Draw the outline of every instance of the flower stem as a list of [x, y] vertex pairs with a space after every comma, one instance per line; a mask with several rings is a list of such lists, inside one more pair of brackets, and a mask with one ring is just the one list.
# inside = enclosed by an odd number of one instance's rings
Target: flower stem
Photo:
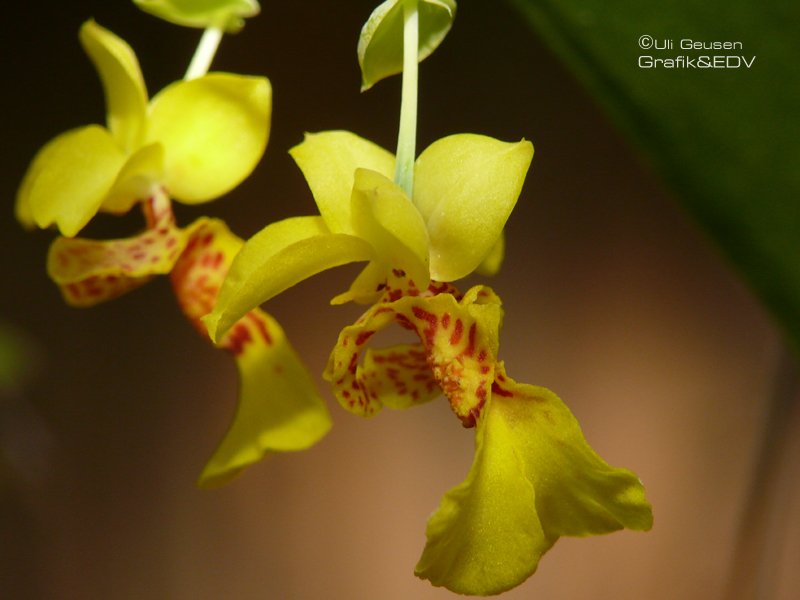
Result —
[[404, 13], [404, 25], [402, 91], [400, 118], [396, 159], [395, 181], [405, 192], [410, 199], [413, 194], [414, 166], [416, 147], [417, 100], [418, 92], [418, 39], [419, 33], [418, 0], [405, 0], [403, 7]]
[[185, 80], [190, 80], [205, 75], [208, 71], [218, 48], [224, 31], [218, 27], [208, 27], [204, 32], [184, 77]]

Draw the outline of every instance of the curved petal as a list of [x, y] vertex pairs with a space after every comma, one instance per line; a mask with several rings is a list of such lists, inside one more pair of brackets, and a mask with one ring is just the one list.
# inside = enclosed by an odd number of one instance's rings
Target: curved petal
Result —
[[533, 155], [533, 147], [530, 142], [506, 143], [489, 137], [470, 134], [461, 134], [440, 139], [427, 148], [419, 157], [416, 164], [413, 199], [427, 225], [431, 247], [431, 277], [436, 280], [451, 281], [464, 277], [476, 269], [495, 244], [518, 198]]
[[138, 147], [143, 131], [147, 101], [147, 94], [145, 85], [135, 53], [126, 42], [105, 28], [90, 20], [83, 24], [80, 30], [79, 38], [86, 52], [94, 64], [102, 83], [106, 98], [108, 127], [119, 147], [128, 153]]
[[191, 204], [205, 202], [230, 191], [248, 176], [258, 163], [265, 150], [270, 130], [271, 88], [267, 78], [214, 73], [188, 81], [175, 82], [157, 94], [151, 103], [148, 122], [147, 143], [160, 142], [165, 148], [165, 185], [176, 200]]
[[299, 282], [322, 271], [351, 262], [369, 260], [373, 257], [372, 248], [364, 241], [354, 236], [330, 233], [320, 217], [295, 217], [269, 225], [246, 242], [236, 257], [222, 286], [214, 309], [204, 320], [212, 339], [217, 340], [250, 310]]
[[103, 202], [100, 210], [111, 213], [118, 214], [125, 214], [138, 202], [150, 197], [163, 177], [163, 165], [164, 157], [163, 146], [157, 142], [141, 148], [130, 156], [121, 169], [111, 189]]
[[502, 265], [505, 255], [505, 235], [502, 231], [501, 234], [487, 255], [483, 259], [476, 269], [477, 273], [484, 276], [492, 276], [498, 273]]
[[200, 475], [198, 484], [202, 487], [211, 487], [225, 483], [245, 468], [271, 453], [303, 450], [318, 442], [331, 428], [331, 420], [327, 408], [316, 390], [312, 378], [302, 363], [277, 322], [262, 310], [255, 309], [237, 323], [221, 341], [220, 346], [229, 349], [235, 355], [241, 382], [236, 415], [227, 433]]
[[23, 179], [16, 199], [16, 215], [25, 225], [45, 228], [55, 224], [64, 236], [71, 237], [77, 234], [97, 212], [113, 184], [126, 159], [106, 129], [96, 125], [91, 125], [61, 134], [43, 147], [35, 157]]
[[475, 595], [489, 595], [501, 593], [521, 583], [535, 571], [538, 560], [556, 541], [546, 536], [535, 509], [535, 492], [515, 454], [506, 425], [503, 421], [482, 419], [477, 426], [475, 458], [466, 480], [445, 494], [439, 507], [428, 522], [426, 530], [427, 543], [415, 570], [417, 576], [457, 593]]
[[377, 384], [371, 381], [370, 373], [376, 370], [366, 363], [360, 365], [359, 360], [367, 342], [374, 334], [395, 322], [417, 334], [425, 350], [428, 367], [435, 381], [447, 397], [454, 412], [466, 427], [473, 426], [489, 394], [499, 345], [499, 332], [502, 316], [499, 298], [488, 288], [477, 286], [471, 289], [459, 301], [448, 288], [421, 293], [413, 287], [417, 295], [402, 295], [394, 287], [398, 282], [392, 280], [385, 293], [386, 301], [374, 305], [354, 324], [343, 329], [331, 354], [323, 377], [332, 383], [337, 399], [345, 409], [363, 416], [372, 416], [382, 407], [383, 400], [378, 391], [392, 389], [390, 384]]
[[428, 256], [428, 237], [425, 225], [419, 213], [400, 187], [383, 175], [366, 169], [356, 169], [352, 195], [352, 222], [356, 235], [370, 243], [376, 251], [377, 259], [384, 264], [386, 272], [392, 268], [400, 269], [406, 273], [419, 289], [426, 289], [429, 283]]
[[151, 204], [158, 204], [157, 217], [146, 231], [135, 237], [115, 240], [99, 241], [77, 238], [57, 238], [50, 247], [47, 264], [48, 273], [53, 281], [58, 284], [67, 303], [74, 306], [87, 307], [115, 298], [147, 282], [155, 275], [169, 273], [187, 244], [187, 232], [175, 227], [171, 212], [166, 205], [166, 199], [156, 197]]
[[370, 169], [391, 179], [394, 172], [394, 156], [389, 152], [367, 140], [347, 131], [328, 131], [315, 134], [306, 134], [304, 141], [290, 150], [290, 154], [301, 170], [312, 192], [320, 213], [332, 233], [353, 233], [351, 218], [351, 196], [356, 168]]
[[[402, 0], [387, 0], [375, 9], [363, 27], [359, 39], [357, 52], [362, 75], [362, 91], [369, 90], [377, 81], [403, 71], [403, 47], [404, 13]], [[420, 62], [429, 56], [443, 40], [450, 29], [455, 16], [456, 4], [454, 0], [420, 0], [418, 5], [419, 21], [418, 61]]]
[[[278, 323], [263, 311], [256, 309], [244, 316], [217, 344], [234, 355], [241, 379], [238, 407], [230, 428], [201, 474], [198, 484], [204, 487], [216, 486], [229, 480], [247, 466], [256, 462], [271, 452], [302, 450], [317, 442], [330, 429], [330, 418], [327, 409], [315, 389], [311, 378], [294, 351]], [[199, 219], [189, 229], [189, 242], [172, 272], [171, 277], [176, 296], [184, 313], [206, 337], [206, 331], [200, 319], [210, 311], [228, 269], [243, 243], [221, 220]]]
[[557, 396], [545, 388], [517, 383], [505, 375], [503, 366], [499, 363], [492, 395], [478, 421], [475, 460], [466, 481], [446, 494], [439, 508], [429, 521], [427, 530], [428, 542], [416, 569], [417, 575], [458, 593], [487, 595], [500, 593], [521, 583], [535, 571], [541, 557], [561, 535], [582, 536], [612, 532], [619, 529], [648, 530], [652, 525], [652, 512], [641, 483], [633, 472], [608, 466], [588, 445], [575, 418]]

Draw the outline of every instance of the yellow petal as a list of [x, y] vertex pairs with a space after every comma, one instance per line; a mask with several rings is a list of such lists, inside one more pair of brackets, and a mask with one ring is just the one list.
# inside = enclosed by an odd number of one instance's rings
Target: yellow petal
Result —
[[[363, 27], [359, 39], [357, 52], [362, 74], [362, 91], [367, 90], [378, 81], [384, 78], [401, 72], [403, 68], [403, 41], [404, 21], [403, 0], [387, 0], [375, 9]], [[455, 0], [420, 0], [418, 6], [419, 37], [418, 46], [418, 61], [420, 62], [429, 56], [443, 40], [450, 28], [455, 17], [456, 5]]]
[[322, 271], [351, 262], [368, 260], [373, 257], [372, 248], [364, 241], [354, 236], [330, 233], [320, 217], [296, 217], [271, 224], [247, 241], [234, 260], [220, 293], [213, 311], [204, 320], [212, 339], [217, 340], [236, 322], [250, 310], [299, 282]]
[[507, 143], [484, 136], [469, 134], [460, 134], [437, 140], [421, 154], [416, 163], [413, 200], [425, 220], [430, 238], [431, 277], [436, 280], [451, 281], [464, 277], [477, 268], [496, 243], [517, 200], [533, 155], [533, 147], [529, 142]]
[[505, 256], [505, 235], [502, 231], [500, 236], [497, 240], [492, 248], [476, 269], [477, 273], [484, 276], [494, 276], [500, 269]]
[[351, 301], [361, 304], [373, 304], [379, 300], [383, 293], [387, 279], [386, 266], [380, 262], [373, 260], [366, 265], [352, 283], [348, 291], [334, 297], [331, 301], [332, 306], [346, 303]]
[[47, 265], [49, 275], [59, 286], [66, 301], [73, 306], [86, 307], [115, 298], [147, 282], [155, 275], [169, 273], [187, 244], [187, 233], [174, 226], [171, 211], [164, 209], [166, 198], [154, 198], [153, 203], [159, 203], [158, 219], [143, 233], [131, 238], [104, 241], [99, 241], [77, 238], [57, 238], [50, 247]]
[[480, 595], [497, 594], [520, 584], [535, 571], [540, 558], [561, 535], [582, 536], [605, 533], [621, 529], [648, 530], [652, 525], [652, 512], [641, 483], [633, 472], [609, 466], [588, 445], [574, 416], [555, 394], [544, 388], [517, 383], [507, 376], [500, 363], [492, 394], [478, 421], [475, 460], [466, 481], [446, 494], [440, 507], [427, 524], [428, 542], [416, 570], [417, 575], [458, 593]]
[[135, 4], [144, 11], [177, 25], [200, 28], [217, 27], [224, 29], [229, 33], [233, 33], [241, 29], [244, 24], [244, 18], [255, 16], [259, 13], [260, 7], [257, 0], [134, 0]]
[[43, 147], [35, 157], [24, 177], [17, 196], [16, 215], [25, 225], [45, 228], [55, 224], [65, 236], [71, 237], [77, 234], [97, 212], [113, 184], [124, 162], [125, 158], [106, 129], [92, 125], [61, 134]]
[[146, 199], [152, 195], [163, 177], [163, 158], [164, 154], [162, 144], [154, 143], [141, 148], [130, 156], [121, 169], [112, 188], [105, 199], [100, 210], [116, 214], [123, 214], [127, 212], [138, 202]]
[[228, 431], [201, 474], [198, 484], [202, 487], [210, 487], [222, 484], [234, 477], [244, 468], [260, 460], [270, 453], [303, 450], [318, 442], [330, 429], [331, 421], [327, 408], [317, 392], [311, 377], [275, 320], [259, 309], [255, 309], [235, 325], [222, 340], [220, 346], [229, 349], [235, 355], [241, 383], [236, 415]]
[[430, 519], [426, 529], [427, 543], [415, 570], [416, 576], [460, 594], [479, 595], [498, 594], [520, 584], [535, 571], [539, 558], [555, 543], [545, 535], [535, 509], [536, 492], [525, 476], [524, 466], [516, 456], [514, 446], [507, 442], [509, 435], [506, 422], [482, 418], [477, 427], [475, 458], [466, 480], [446, 494], [437, 510]]
[[369, 242], [376, 251], [377, 259], [385, 265], [386, 272], [395, 267], [404, 271], [420, 290], [427, 288], [429, 282], [428, 267], [428, 237], [425, 225], [418, 211], [404, 193], [402, 189], [382, 174], [364, 169], [357, 169], [355, 174], [352, 197], [352, 221], [356, 235]]
[[147, 143], [160, 142], [164, 148], [165, 185], [176, 200], [192, 204], [211, 200], [231, 190], [249, 175], [258, 163], [265, 150], [270, 128], [271, 88], [267, 78], [214, 73], [189, 81], [176, 82], [160, 92], [151, 102], [148, 122]]
[[134, 52], [126, 42], [111, 32], [90, 20], [82, 26], [79, 35], [82, 45], [97, 69], [105, 92], [107, 109], [107, 123], [114, 139], [123, 151], [134, 151], [139, 145], [143, 131], [147, 101], [147, 93], [138, 62]]
[[351, 196], [356, 168], [369, 169], [391, 178], [394, 172], [394, 156], [389, 152], [367, 140], [346, 131], [328, 131], [315, 134], [306, 134], [304, 141], [290, 150], [291, 155], [302, 171], [316, 201], [319, 211], [332, 233], [354, 233], [351, 221]]
[[[217, 344], [234, 355], [241, 379], [239, 398], [236, 414], [228, 431], [201, 474], [198, 485], [209, 487], [222, 484], [269, 453], [305, 449], [319, 440], [330, 429], [330, 418], [326, 408], [316, 391], [311, 378], [294, 351], [278, 323], [263, 311], [256, 309], [244, 316]], [[215, 219], [200, 219], [188, 228], [190, 240], [171, 274], [173, 287], [183, 312], [203, 334], [207, 335], [200, 319], [210, 311], [227, 271], [243, 242], [229, 230], [223, 222]]]

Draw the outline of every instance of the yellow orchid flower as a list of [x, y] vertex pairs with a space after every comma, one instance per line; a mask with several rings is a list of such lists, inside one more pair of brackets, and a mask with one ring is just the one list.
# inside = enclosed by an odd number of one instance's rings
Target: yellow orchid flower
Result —
[[25, 226], [45, 228], [56, 224], [63, 235], [71, 237], [78, 233], [98, 211], [120, 214], [128, 211], [138, 201], [149, 196], [154, 187], [165, 186], [174, 200], [190, 204], [202, 203], [216, 198], [234, 188], [251, 173], [263, 154], [268, 139], [272, 89], [267, 78], [215, 73], [169, 85], [148, 103], [146, 90], [137, 59], [129, 45], [109, 31], [89, 20], [80, 30], [80, 41], [98, 71], [107, 99], [107, 127], [89, 125], [63, 133], [44, 146], [36, 156], [24, 178], [17, 197], [16, 212], [18, 218]]
[[[210, 311], [222, 281], [242, 242], [218, 219], [201, 218], [182, 230], [175, 225], [170, 196], [188, 203], [209, 201], [234, 187], [251, 172], [265, 150], [269, 129], [271, 94], [267, 79], [217, 73], [170, 85], [149, 103], [136, 57], [126, 42], [89, 20], [81, 29], [81, 40], [101, 76], [108, 103], [108, 128], [92, 125], [63, 134], [47, 144], [34, 159], [18, 192], [17, 215], [24, 225], [46, 227], [55, 223], [64, 235], [53, 242], [48, 257], [48, 274], [59, 286], [66, 301], [73, 306], [90, 306], [113, 298], [139, 286], [160, 274], [169, 274], [182, 311], [206, 338], [208, 334], [199, 319]], [[277, 322], [261, 310], [250, 310], [215, 344], [235, 356], [241, 380], [239, 403], [233, 423], [200, 476], [200, 486], [219, 485], [268, 453], [305, 449], [319, 440], [330, 429], [330, 417], [309, 376]], [[72, 237], [99, 211], [125, 213], [140, 203], [147, 222], [143, 233], [127, 239], [97, 241]]]
[[[324, 373], [343, 408], [367, 417], [382, 407], [407, 408], [444, 394], [464, 426], [476, 428], [476, 455], [467, 480], [449, 492], [427, 526], [427, 544], [415, 572], [433, 583], [464, 594], [496, 594], [519, 584], [534, 572], [540, 558], [561, 535], [582, 536], [622, 529], [646, 530], [652, 526], [652, 514], [639, 479], [630, 471], [610, 467], [589, 447], [569, 409], [549, 390], [516, 382], [507, 376], [498, 355], [502, 311], [499, 299], [490, 288], [477, 285], [463, 294], [451, 283], [481, 267], [496, 270], [502, 257], [502, 231], [520, 192], [534, 151], [530, 142], [506, 143], [480, 135], [453, 135], [433, 143], [416, 160], [412, 198], [389, 179], [394, 170], [394, 155], [351, 133], [338, 131], [310, 135], [290, 152], [307, 178], [321, 216], [299, 217], [271, 224], [243, 245], [222, 285], [215, 308], [204, 320], [213, 339], [218, 339], [247, 311], [313, 274], [348, 262], [369, 261], [347, 292], [334, 298], [334, 303], [352, 300], [373, 305], [353, 325], [343, 328]], [[416, 334], [420, 343], [364, 351], [375, 334], [394, 322]]]

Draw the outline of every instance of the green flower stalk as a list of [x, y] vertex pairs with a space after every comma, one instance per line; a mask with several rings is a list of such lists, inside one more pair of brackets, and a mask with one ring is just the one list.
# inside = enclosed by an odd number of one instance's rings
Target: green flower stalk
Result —
[[[318, 272], [351, 262], [367, 262], [348, 290], [333, 297], [334, 304], [352, 301], [368, 305], [361, 318], [341, 331], [324, 373], [342, 407], [358, 415], [373, 416], [384, 406], [396, 409], [410, 408], [444, 395], [463, 426], [475, 429], [475, 459], [465, 481], [447, 493], [427, 525], [427, 541], [415, 574], [461, 594], [493, 595], [519, 585], [536, 570], [541, 556], [562, 536], [585, 536], [623, 529], [649, 530], [653, 513], [635, 473], [608, 465], [590, 448], [570, 410], [552, 391], [512, 380], [498, 354], [503, 312], [500, 299], [490, 287], [478, 285], [462, 293], [453, 283], [476, 271], [494, 273], [502, 263], [504, 226], [516, 203], [533, 156], [533, 146], [529, 141], [506, 142], [474, 134], [451, 135], [433, 143], [414, 160], [414, 112], [416, 93], [416, 64], [443, 40], [455, 13], [455, 3], [433, 0], [390, 0], [377, 7], [362, 31], [358, 52], [365, 90], [380, 79], [405, 69], [398, 157], [351, 132], [333, 131], [311, 134], [290, 152], [308, 182], [320, 215], [291, 218], [269, 225], [245, 243], [233, 262], [212, 311], [204, 320], [213, 339], [220, 339], [248, 311]], [[394, 323], [416, 334], [418, 342], [383, 348], [370, 348], [375, 334]]]

